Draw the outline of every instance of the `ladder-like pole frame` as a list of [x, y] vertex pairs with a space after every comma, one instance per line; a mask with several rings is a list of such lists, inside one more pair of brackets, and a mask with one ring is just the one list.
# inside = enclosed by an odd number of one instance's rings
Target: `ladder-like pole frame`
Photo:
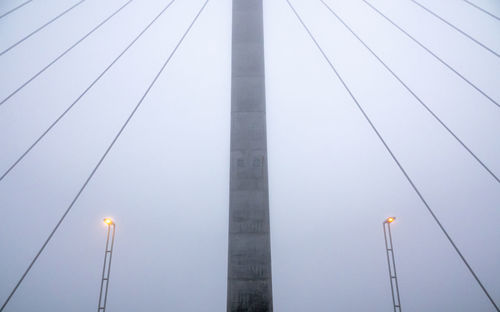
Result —
[[[97, 312], [105, 312], [106, 310], [107, 297], [108, 293], [109, 281], [111, 266], [112, 257], [115, 237], [115, 224], [116, 223], [112, 222], [108, 224], [106, 245], [102, 275], [101, 283], [100, 288], [100, 292]], [[111, 245], [110, 242], [110, 236], [111, 238]]]
[[401, 306], [396, 268], [394, 252], [392, 239], [392, 235], [390, 227], [391, 222], [386, 221], [383, 222], [384, 236], [388, 266], [390, 281], [392, 298], [393, 304], [394, 312], [402, 312]]

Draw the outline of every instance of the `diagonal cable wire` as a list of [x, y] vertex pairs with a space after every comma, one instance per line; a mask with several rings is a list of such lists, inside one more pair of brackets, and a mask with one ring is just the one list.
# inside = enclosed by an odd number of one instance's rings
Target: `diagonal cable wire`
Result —
[[0, 106], [4, 104], [7, 101], [39, 76], [54, 64], [68, 53], [74, 48], [87, 38], [93, 33], [106, 23], [134, 0], [128, 0], [127, 2], [106, 18], [91, 30], [84, 36], [67, 49], [48, 64], [20, 86], [15, 90], [8, 95], [7, 97], [0, 101]]
[[480, 93], [497, 106], [500, 107], [500, 104], [465, 77], [456, 70], [451, 66], [416, 39], [407, 32], [375, 7], [372, 4], [365, 0], [361, 0], [381, 16], [389, 22], [417, 44], [440, 62], [477, 91]]
[[459, 256], [483, 291], [496, 309], [496, 310], [500, 312], [496, 304], [474, 271], [442, 224], [408, 174], [373, 123], [372, 121], [366, 113], [337, 70], [302, 19], [289, 0], [285, 0], [288, 4], [293, 12], [308, 34], [310, 38], [316, 46], [326, 61], [354, 102], [381, 142], [409, 183], [417, 195], [439, 227]]
[[462, 0], [465, 2], [479, 10], [488, 15], [500, 21], [500, 17], [499, 17], [488, 11], [475, 4], [470, 1], [466, 0]]
[[117, 133], [112, 141], [105, 151], [96, 165], [74, 198], [51, 232], [48, 237], [35, 256], [5, 301], [0, 309], [0, 312], [2, 312], [33, 266], [48, 244], [54, 235], [85, 189], [119, 138], [137, 111], [152, 88], [178, 49], [198, 19], [210, 0], [206, 0], [177, 44], [153, 79], [143, 95], [130, 114], [125, 122]]
[[422, 4], [414, 0], [409, 0], [414, 3], [429, 13], [460, 33], [471, 40], [491, 53], [500, 58], [500, 54], [499, 54], [479, 41], [468, 34], [443, 18]]
[[81, 0], [75, 4], [64, 11], [49, 21], [18, 41], [6, 49], [1, 52], [0, 51], [0, 56], [4, 55], [6, 53], [26, 40], [41, 30], [69, 12], [87, 0]]
[[8, 11], [1, 15], [0, 14], [0, 19], [1, 19], [17, 10], [24, 6], [33, 1], [34, 0], [29, 0], [22, 3], [16, 7]]
[[364, 46], [392, 75], [424, 108], [449, 132], [462, 147], [466, 149], [469, 154], [500, 184], [500, 180], [488, 166], [458, 137], [422, 100], [394, 71], [362, 40], [342, 18], [323, 0], [320, 0], [327, 9], [349, 30], [351, 34], [359, 40]]
[[108, 65], [88, 87], [73, 101], [71, 105], [56, 118], [50, 125], [30, 146], [26, 151], [22, 154], [17, 159], [0, 177], [0, 182], [22, 161], [25, 157], [59, 122], [87, 93], [110, 69], [136, 42], [156, 21], [176, 0], [171, 0], [153, 20], [139, 33], [119, 55]]

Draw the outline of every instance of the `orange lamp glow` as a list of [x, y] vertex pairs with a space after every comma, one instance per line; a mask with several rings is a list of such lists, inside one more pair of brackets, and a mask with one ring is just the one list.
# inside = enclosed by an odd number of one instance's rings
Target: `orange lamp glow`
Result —
[[394, 217], [390, 217], [386, 219], [387, 224], [388, 223], [392, 223], [396, 218]]
[[112, 219], [110, 218], [106, 218], [104, 219], [104, 223], [106, 223], [108, 225], [110, 225], [114, 223]]

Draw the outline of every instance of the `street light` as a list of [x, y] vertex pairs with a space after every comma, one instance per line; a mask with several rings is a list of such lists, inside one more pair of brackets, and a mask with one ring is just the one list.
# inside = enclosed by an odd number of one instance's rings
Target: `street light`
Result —
[[[98, 312], [105, 312], [106, 308], [108, 290], [110, 273], [112, 256], [115, 236], [115, 225], [114, 221], [110, 218], [105, 218], [104, 222], [107, 226], [107, 236], [105, 252], [103, 269], [101, 282], [99, 299], [98, 306]], [[111, 244], [110, 241], [110, 235], [111, 237]]]
[[384, 235], [386, 250], [388, 265], [389, 272], [392, 297], [394, 312], [401, 312], [401, 305], [399, 291], [397, 276], [395, 261], [390, 225], [395, 221], [396, 217], [388, 217], [383, 223]]

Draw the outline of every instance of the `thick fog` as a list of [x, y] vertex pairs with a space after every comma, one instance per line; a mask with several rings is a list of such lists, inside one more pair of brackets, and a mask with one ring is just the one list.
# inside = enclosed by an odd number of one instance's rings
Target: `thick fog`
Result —
[[[274, 310], [280, 312], [326, 311], [356, 311], [379, 312], [393, 311], [382, 224], [385, 217], [396, 216], [392, 231], [403, 311], [493, 312], [494, 308], [285, 0], [266, 0], [264, 6], [268, 144]], [[201, 14], [7, 306], [4, 312], [57, 311], [96, 311], [106, 236], [105, 216], [116, 220], [116, 240], [111, 273], [107, 311], [141, 311], [212, 312], [226, 310], [228, 218], [231, 57], [231, 0], [210, 0]], [[498, 305], [500, 301], [500, 184], [319, 0], [290, 0], [335, 68]], [[176, 0], [77, 103], [0, 182], [0, 306], [4, 301], [81, 188], [206, 0]], [[362, 0], [324, 0], [432, 112], [496, 175], [500, 176], [500, 106], [500, 48], [500, 21], [463, 0], [417, 1], [476, 40], [469, 38], [410, 0], [366, 0], [443, 61], [426, 51]], [[171, 0], [134, 0], [0, 106], [0, 176], [36, 141]], [[0, 102], [128, 1], [123, 0], [87, 0], [0, 56]], [[0, 19], [0, 52], [5, 50], [79, 1], [34, 0]], [[500, 3], [496, 0], [469, 0], [474, 4], [500, 17]], [[24, 2], [20, 0], [1, 0], [0, 16]]]

